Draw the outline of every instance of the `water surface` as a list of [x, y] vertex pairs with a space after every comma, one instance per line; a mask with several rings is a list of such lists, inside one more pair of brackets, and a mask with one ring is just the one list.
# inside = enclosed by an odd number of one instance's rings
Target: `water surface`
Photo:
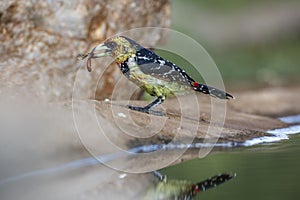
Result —
[[196, 199], [219, 199], [226, 200], [239, 199], [248, 200], [259, 199], [266, 200], [299, 199], [300, 193], [300, 188], [299, 184], [300, 180], [300, 134], [290, 136], [290, 140], [283, 140], [279, 142], [262, 144], [251, 147], [241, 147], [211, 155], [203, 159], [198, 159], [190, 161], [170, 167], [161, 172], [167, 174], [169, 178], [184, 179], [188, 179], [194, 181], [198, 181], [207, 177], [223, 172], [237, 172], [237, 177], [231, 181], [199, 195]]

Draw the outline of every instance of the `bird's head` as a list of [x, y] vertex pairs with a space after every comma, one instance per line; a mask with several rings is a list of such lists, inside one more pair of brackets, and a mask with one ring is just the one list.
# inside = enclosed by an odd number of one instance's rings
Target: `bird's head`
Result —
[[119, 64], [126, 61], [131, 55], [137, 53], [135, 52], [142, 48], [141, 46], [131, 39], [128, 38], [123, 36], [115, 36], [108, 39], [102, 43], [98, 45], [92, 50], [90, 54], [90, 58], [97, 58], [107, 56], [111, 56], [115, 61], [115, 62]]

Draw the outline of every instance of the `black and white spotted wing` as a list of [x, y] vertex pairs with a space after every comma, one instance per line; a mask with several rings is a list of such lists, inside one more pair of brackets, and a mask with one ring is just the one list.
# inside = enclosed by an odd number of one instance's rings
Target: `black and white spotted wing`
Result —
[[143, 48], [137, 52], [137, 63], [139, 66], [140, 70], [144, 73], [152, 76], [158, 79], [164, 80], [172, 82], [179, 82], [182, 84], [190, 84], [195, 81], [189, 76], [184, 71], [174, 64], [166, 60], [165, 60], [153, 52], [147, 49]]

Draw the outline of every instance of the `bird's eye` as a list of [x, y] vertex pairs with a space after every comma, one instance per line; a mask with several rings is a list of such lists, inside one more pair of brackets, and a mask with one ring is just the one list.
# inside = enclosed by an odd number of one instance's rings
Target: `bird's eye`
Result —
[[113, 49], [118, 45], [114, 42], [109, 42], [106, 46], [111, 49]]

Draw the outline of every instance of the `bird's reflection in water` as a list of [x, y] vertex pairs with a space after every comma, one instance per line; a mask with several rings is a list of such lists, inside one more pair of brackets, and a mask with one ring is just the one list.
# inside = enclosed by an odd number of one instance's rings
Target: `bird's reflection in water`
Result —
[[193, 199], [196, 195], [209, 189], [217, 186], [230, 180], [237, 175], [234, 173], [225, 173], [217, 175], [197, 183], [194, 183], [190, 181], [184, 180], [167, 180], [166, 176], [163, 175], [156, 171], [152, 173], [158, 178], [157, 183], [152, 187], [148, 189], [145, 199], [166, 200], [170, 200], [174, 199], [179, 200], [188, 200]]

